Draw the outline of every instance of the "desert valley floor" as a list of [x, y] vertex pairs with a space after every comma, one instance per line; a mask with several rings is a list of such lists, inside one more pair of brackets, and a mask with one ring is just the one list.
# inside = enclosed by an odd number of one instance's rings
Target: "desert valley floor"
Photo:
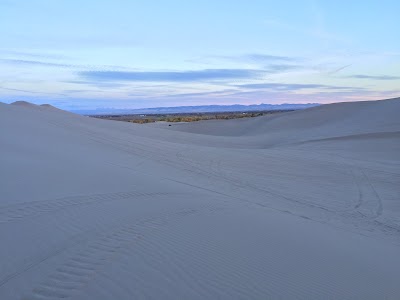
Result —
[[76, 115], [48, 106], [39, 106], [27, 103], [0, 104], [0, 299], [339, 299], [400, 299], [400, 99], [378, 101], [330, 104], [304, 110], [263, 117], [224, 121], [219, 120], [177, 124], [159, 123], [144, 125], [102, 120]]

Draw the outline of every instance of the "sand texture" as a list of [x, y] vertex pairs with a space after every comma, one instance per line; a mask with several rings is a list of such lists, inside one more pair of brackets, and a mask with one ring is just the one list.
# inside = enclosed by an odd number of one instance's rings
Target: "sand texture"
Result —
[[339, 299], [400, 299], [400, 99], [331, 104], [300, 111], [262, 117], [224, 121], [220, 120], [168, 125], [164, 123], [144, 125], [102, 120], [76, 115], [48, 106], [39, 106], [24, 102], [0, 105], [0, 299]]

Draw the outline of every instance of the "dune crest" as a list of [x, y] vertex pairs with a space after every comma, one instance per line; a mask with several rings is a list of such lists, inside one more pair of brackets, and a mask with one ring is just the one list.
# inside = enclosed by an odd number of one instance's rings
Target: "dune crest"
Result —
[[400, 109], [400, 98], [387, 100], [349, 103], [339, 103], [324, 105], [303, 110], [296, 111], [283, 114], [238, 120], [202, 122], [195, 122], [187, 124], [178, 124], [169, 128], [171, 130], [210, 135], [229, 136], [265, 136], [268, 140], [268, 136], [277, 134], [282, 135], [283, 140], [288, 135], [298, 135], [298, 139], [304, 139], [305, 137], [318, 134], [322, 137], [384, 131], [400, 130], [400, 120], [397, 116]]
[[25, 101], [17, 101], [10, 103], [10, 105], [14, 105], [26, 107], [35, 107], [38, 105]]

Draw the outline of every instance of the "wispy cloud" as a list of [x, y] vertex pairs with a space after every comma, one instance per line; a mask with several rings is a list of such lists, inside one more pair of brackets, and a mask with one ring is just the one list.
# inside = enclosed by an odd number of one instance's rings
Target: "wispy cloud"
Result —
[[46, 92], [36, 91], [21, 89], [10, 88], [0, 87], [1, 90], [11, 91], [16, 92], [20, 92], [30, 94], [50, 95], [66, 96], [65, 94], [61, 93], [52, 93]]
[[305, 67], [297, 65], [279, 64], [271, 64], [265, 67], [265, 68], [268, 73], [279, 73], [284, 72], [301, 69], [305, 69], [303, 68]]
[[364, 75], [358, 74], [356, 75], [351, 75], [346, 77], [348, 78], [365, 79], [382, 80], [400, 80], [400, 76], [396, 76], [382, 75]]
[[347, 65], [340, 67], [328, 72], [328, 74], [332, 75], [337, 73], [351, 66], [353, 64], [347, 64]]
[[91, 80], [70, 80], [68, 81], [62, 81], [65, 83], [76, 84], [94, 86], [100, 88], [118, 88], [126, 86], [127, 85], [122, 83], [116, 82], [101, 81]]
[[[264, 54], [249, 54], [245, 55], [239, 56], [239, 58], [259, 62], [292, 62], [300, 60], [301, 59], [296, 57], [282, 56]], [[230, 58], [235, 59], [235, 56]]]
[[0, 62], [13, 65], [28, 65], [52, 67], [72, 67], [73, 65], [64, 64], [58, 63], [48, 62], [33, 60], [12, 59], [0, 59]]
[[168, 97], [180, 98], [195, 97], [208, 97], [215, 96], [228, 95], [233, 94], [237, 92], [237, 90], [233, 89], [225, 89], [227, 90], [217, 91], [200, 92], [194, 93], [188, 93], [172, 94], [165, 96]]
[[20, 59], [0, 58], [0, 63], [16, 66], [24, 66], [51, 67], [64, 68], [82, 70], [105, 70], [103, 69], [112, 70], [128, 70], [132, 69], [123, 66], [113, 65], [90, 65], [74, 64], [70, 64], [55, 62], [41, 60], [27, 59]]
[[302, 61], [302, 58], [296, 57], [284, 56], [268, 54], [256, 53], [247, 53], [249, 54], [235, 55], [208, 55], [200, 57], [189, 59], [185, 61], [187, 62], [198, 63], [210, 65], [216, 64], [220, 64], [222, 62], [229, 62], [240, 63], [261, 65], [272, 64], [292, 63]]
[[294, 91], [308, 89], [318, 89], [341, 90], [363, 90], [363, 88], [346, 87], [342, 86], [336, 86], [317, 84], [296, 84], [276, 83], [257, 83], [253, 84], [246, 84], [238, 85], [236, 86], [241, 88], [248, 89], [265, 89], [279, 91]]
[[253, 79], [261, 76], [266, 73], [260, 70], [242, 69], [206, 69], [202, 70], [176, 71], [156, 71], [146, 72], [110, 71], [83, 71], [78, 73], [81, 77], [91, 81], [120, 81], [143, 82], [185, 82], [208, 81], [217, 80], [240, 79]]
[[68, 59], [69, 57], [59, 54], [48, 52], [41, 52], [41, 53], [30, 51], [20, 51], [4, 49], [0, 49], [0, 53], [2, 56], [15, 57], [31, 58], [48, 59]]

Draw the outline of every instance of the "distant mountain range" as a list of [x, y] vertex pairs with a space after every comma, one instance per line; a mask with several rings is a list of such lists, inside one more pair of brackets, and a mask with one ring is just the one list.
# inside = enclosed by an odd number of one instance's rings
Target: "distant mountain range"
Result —
[[69, 110], [72, 112], [83, 115], [116, 115], [139, 114], [161, 114], [184, 113], [196, 113], [219, 112], [232, 112], [253, 111], [276, 110], [292, 110], [303, 109], [320, 105], [319, 103], [296, 104], [265, 104], [244, 105], [237, 104], [231, 105], [214, 105], [192, 106], [164, 107], [133, 109], [102, 108], [91, 110]]

